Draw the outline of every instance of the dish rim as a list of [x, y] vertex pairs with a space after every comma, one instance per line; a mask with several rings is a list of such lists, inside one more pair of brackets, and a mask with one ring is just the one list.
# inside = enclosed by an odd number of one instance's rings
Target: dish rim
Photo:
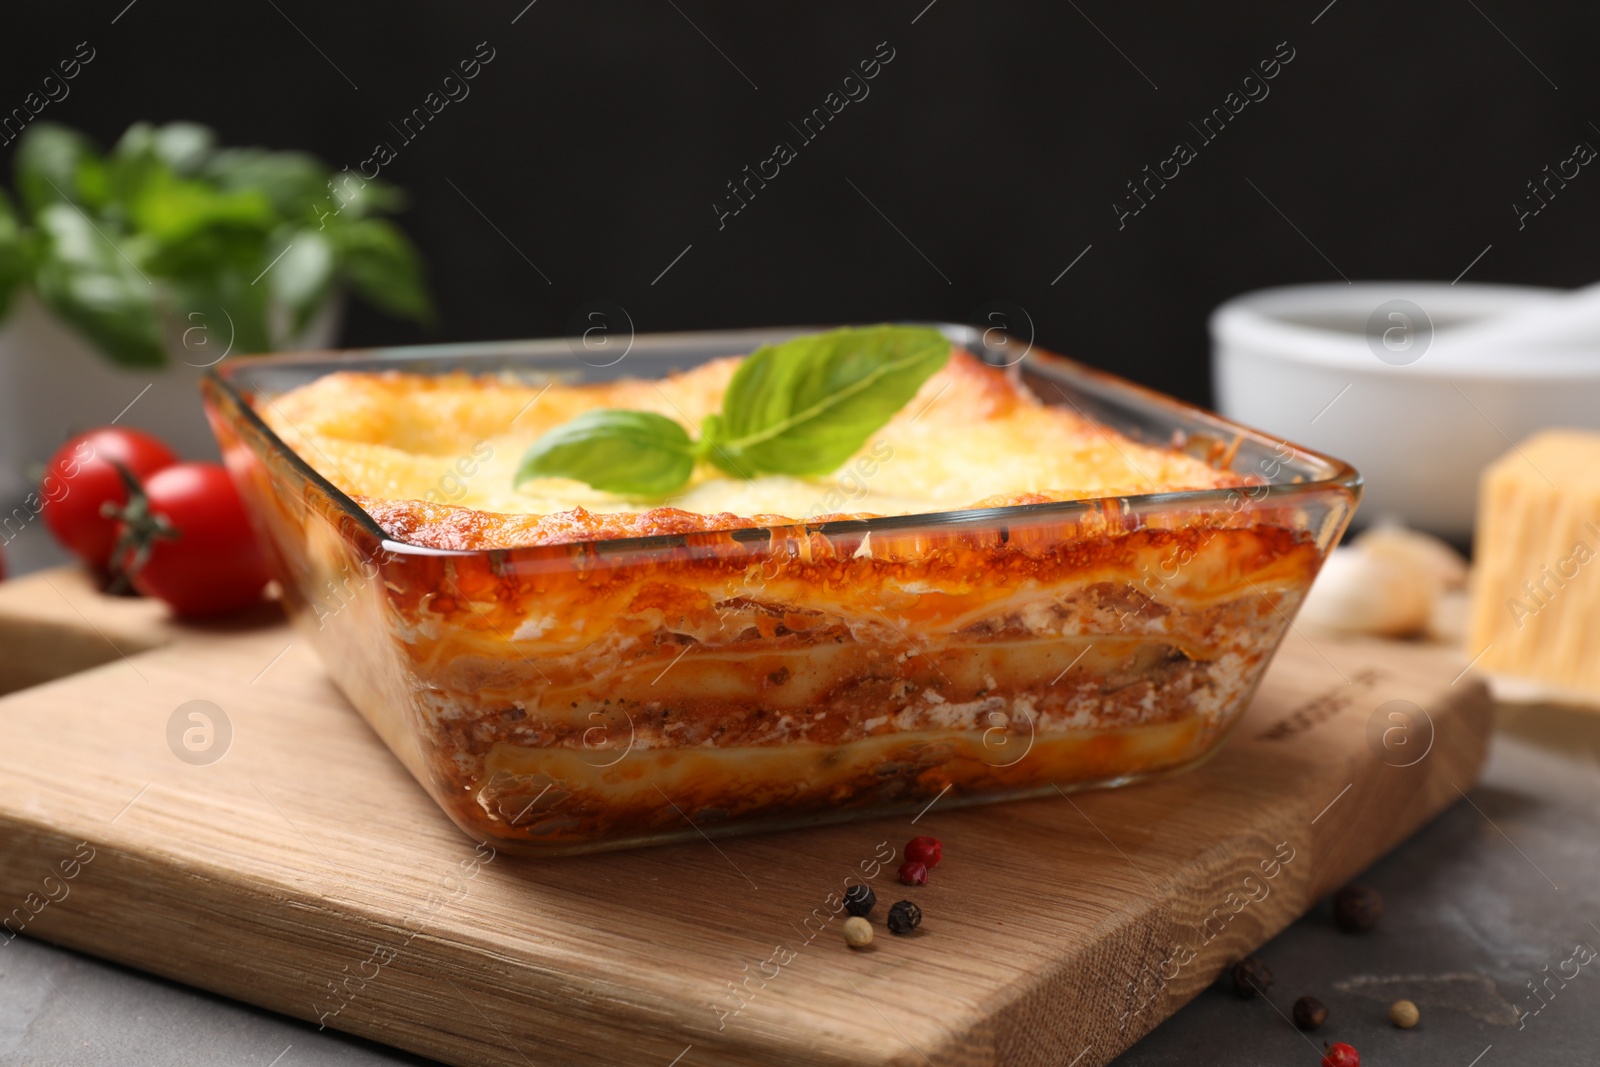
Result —
[[[329, 374], [355, 362], [393, 362], [387, 369], [403, 370], [406, 363], [434, 358], [504, 359], [515, 356], [559, 355], [572, 339], [555, 338], [303, 351], [257, 356], [207, 368], [201, 380], [201, 393], [220, 392], [238, 411], [249, 428], [268, 442], [299, 476], [318, 488], [348, 517], [395, 555], [462, 557], [514, 554], [525, 557], [585, 548], [607, 555], [683, 546], [710, 535], [744, 541], [764, 539], [781, 530], [854, 535], [936, 527], [950, 528], [1076, 516], [1115, 500], [1127, 511], [1225, 502], [1242, 490], [1239, 486], [1100, 497], [867, 518], [773, 524], [617, 538], [596, 538], [473, 549], [442, 549], [396, 539], [346, 493], [326, 478], [270, 427], [233, 379], [257, 367], [326, 367]], [[1351, 464], [1293, 442], [1265, 433], [1137, 383], [1030, 343], [1025, 356], [1006, 366], [1033, 360], [1028, 371], [1063, 382], [1085, 383], [1131, 407], [1153, 408], [1170, 419], [1202, 423], [1220, 439], [1241, 438], [1269, 447], [1290, 446], [1296, 460], [1308, 460], [1327, 469], [1325, 477], [1303, 481], [1267, 481], [1252, 503], [1342, 489], [1358, 504], [1364, 479]], [[751, 346], [838, 327], [810, 326], [652, 333], [636, 335], [630, 344], [679, 345], [686, 349], [749, 338]], [[984, 341], [984, 329], [955, 323], [915, 321], [896, 324], [937, 327], [955, 344], [992, 366], [1000, 353]], [[1105, 425], [1084, 411], [1059, 388], [1067, 404], [1095, 425]], [[1031, 389], [1045, 405], [1056, 406]]]

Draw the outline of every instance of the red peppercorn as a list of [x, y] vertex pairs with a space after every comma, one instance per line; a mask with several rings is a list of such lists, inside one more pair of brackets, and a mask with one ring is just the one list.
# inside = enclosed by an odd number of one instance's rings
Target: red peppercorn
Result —
[[1359, 1067], [1360, 1061], [1359, 1053], [1347, 1043], [1339, 1042], [1328, 1047], [1321, 1061], [1321, 1067]]
[[928, 878], [928, 868], [923, 863], [908, 859], [899, 869], [898, 876], [902, 884], [909, 885], [926, 885]]
[[907, 860], [919, 863], [930, 869], [937, 866], [942, 856], [942, 846], [938, 839], [928, 836], [918, 836], [907, 843], [904, 854]]

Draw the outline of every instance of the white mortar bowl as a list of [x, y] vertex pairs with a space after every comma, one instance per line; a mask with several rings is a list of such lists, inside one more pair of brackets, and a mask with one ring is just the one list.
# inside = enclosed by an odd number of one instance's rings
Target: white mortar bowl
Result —
[[[1471, 537], [1479, 475], [1484, 466], [1539, 429], [1552, 426], [1600, 428], [1600, 337], [1581, 342], [1510, 344], [1479, 350], [1451, 344], [1449, 328], [1526, 309], [1529, 302], [1561, 296], [1565, 291], [1532, 287], [1408, 282], [1284, 286], [1245, 294], [1221, 305], [1211, 316], [1214, 388], [1219, 411], [1230, 418], [1350, 462], [1367, 480], [1357, 523], [1365, 526], [1388, 517], [1464, 544]], [[1373, 314], [1394, 299], [1410, 301], [1423, 315], [1399, 309], [1410, 321]]]

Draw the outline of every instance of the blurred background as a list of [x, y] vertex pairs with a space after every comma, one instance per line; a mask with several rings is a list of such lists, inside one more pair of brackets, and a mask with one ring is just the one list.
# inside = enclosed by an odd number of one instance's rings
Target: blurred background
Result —
[[[634, 332], [915, 319], [1004, 325], [1042, 345], [1355, 462], [1369, 477], [1361, 522], [1393, 515], [1467, 545], [1478, 469], [1540, 425], [1600, 422], [1600, 369], [1589, 359], [1520, 392], [1500, 380], [1523, 357], [1508, 349], [1486, 373], [1448, 372], [1439, 355], [1411, 369], [1425, 343], [1400, 360], [1354, 345], [1335, 369], [1282, 368], [1276, 350], [1240, 358], [1236, 399], [1213, 392], [1206, 316], [1225, 299], [1270, 285], [1416, 279], [1573, 287], [1591, 281], [1600, 181], [1586, 172], [1600, 138], [1591, 47], [1600, 11], [1472, 1], [1379, 8], [1353, 0], [1201, 8], [1065, 4], [995, 8], [941, 0], [872, 5], [565, 4], [550, 0], [463, 5], [276, 0], [226, 7], [175, 0], [112, 0], [18, 10], [0, 47], [0, 173], [10, 175], [51, 123], [73, 128], [139, 176], [129, 126], [189, 121], [212, 128], [217, 145], [307, 153], [321, 164], [275, 186], [276, 215], [255, 222], [228, 285], [215, 282], [213, 237], [241, 224], [235, 194], [259, 176], [239, 171], [195, 211], [200, 242], [161, 233], [186, 227], [183, 180], [217, 176], [173, 162], [173, 216], [117, 202], [93, 206], [106, 181], [62, 163], [47, 184], [10, 177], [23, 226], [49, 232], [43, 201], [132, 299], [161, 289], [169, 371], [105, 370], [107, 343], [60, 330], [21, 284], [0, 333], [0, 499], [21, 499], [52, 445], [123, 410], [123, 423], [165, 435], [183, 455], [209, 451], [191, 380], [221, 353], [331, 344], [361, 346], [574, 335], [593, 327]], [[317, 263], [312, 243], [335, 236], [332, 272], [306, 284], [292, 322], [258, 307], [254, 329], [219, 314], [260, 299], [282, 302]], [[1411, 289], [1360, 291], [1341, 325], [1359, 333], [1371, 307]], [[35, 269], [34, 289], [48, 296], [49, 272]], [[364, 238], [342, 224], [373, 216]], [[341, 211], [366, 177], [366, 201]], [[27, 567], [29, 545], [7, 548]]]
[[[109, 147], [133, 121], [194, 120], [214, 127], [222, 144], [308, 150], [335, 168], [358, 169], [381, 141], [396, 149], [380, 176], [410, 193], [400, 224], [420, 248], [439, 310], [432, 329], [387, 317], [359, 301], [350, 305], [341, 339], [352, 346], [564, 334], [580, 305], [602, 299], [625, 308], [639, 331], [913, 318], [971, 320], [995, 300], [1027, 310], [1042, 344], [1200, 403], [1210, 402], [1205, 315], [1224, 298], [1284, 282], [1456, 277], [1490, 244], [1467, 278], [1571, 286], [1591, 280], [1600, 180], [1581, 174], [1543, 214], [1517, 222], [1526, 184], [1597, 134], [1596, 8], [1494, 1], [1378, 6], [1353, 0], [1215, 5], [977, 5], [949, 0], [864, 5], [716, 5], [690, 0], [642, 4], [344, 2], [217, 5], [175, 0], [26, 5], [10, 15], [0, 73], [0, 107], [16, 105], [83, 40], [98, 54], [40, 118], [77, 126]], [[808, 144], [792, 129], [886, 40], [895, 58]], [[1211, 143], [1193, 129], [1282, 43], [1295, 56]], [[495, 57], [409, 144], [395, 129], [483, 41]], [[713, 204], [731, 200], [726, 183], [759, 166], [783, 140], [798, 153], [741, 213], [719, 222]], [[1198, 152], [1137, 216], [1117, 218], [1130, 182], [1168, 158], [1179, 140]]]

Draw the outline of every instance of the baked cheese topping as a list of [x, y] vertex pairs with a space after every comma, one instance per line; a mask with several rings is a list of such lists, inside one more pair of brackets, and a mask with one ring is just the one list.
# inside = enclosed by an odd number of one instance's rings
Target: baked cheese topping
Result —
[[717, 411], [739, 359], [721, 359], [665, 378], [540, 387], [498, 378], [336, 372], [258, 406], [267, 423], [323, 476], [373, 510], [394, 514], [394, 502], [418, 501], [497, 516], [545, 516], [576, 511], [616, 517], [618, 528], [639, 533], [637, 517], [664, 514], [717, 517], [716, 528], [728, 528], [731, 516], [756, 516], [766, 525], [776, 521], [917, 514], [968, 508], [1240, 485], [1242, 479], [1174, 449], [1145, 446], [1066, 407], [1045, 405], [1011, 377], [958, 350], [943, 369], [848, 462], [827, 477], [805, 478], [771, 474], [743, 480], [701, 463], [688, 486], [666, 500], [615, 495], [566, 478], [533, 479], [513, 488], [513, 478], [524, 450], [542, 434], [593, 408], [626, 408], [658, 412], [696, 432], [703, 417]]

